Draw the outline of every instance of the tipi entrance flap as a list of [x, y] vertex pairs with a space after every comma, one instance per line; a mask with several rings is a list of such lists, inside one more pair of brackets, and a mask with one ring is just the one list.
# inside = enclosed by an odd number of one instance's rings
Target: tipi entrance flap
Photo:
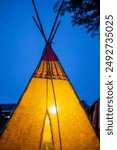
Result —
[[54, 150], [54, 146], [53, 135], [51, 125], [51, 120], [49, 118], [48, 114], [47, 114], [45, 119], [44, 126], [42, 134], [42, 135], [41, 150]]

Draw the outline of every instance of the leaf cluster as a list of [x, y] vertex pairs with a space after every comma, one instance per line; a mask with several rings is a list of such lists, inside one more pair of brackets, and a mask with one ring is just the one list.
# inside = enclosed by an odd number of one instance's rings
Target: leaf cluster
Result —
[[[83, 25], [86, 28], [88, 33], [90, 32], [93, 35], [99, 35], [100, 19], [100, 0], [65, 0], [63, 6], [61, 10], [61, 15], [63, 15], [66, 13], [64, 12], [69, 12], [71, 15], [73, 25], [81, 25], [79, 26]], [[57, 1], [55, 5], [54, 6], [54, 10], [57, 11], [58, 11], [59, 5], [60, 5], [60, 1]]]

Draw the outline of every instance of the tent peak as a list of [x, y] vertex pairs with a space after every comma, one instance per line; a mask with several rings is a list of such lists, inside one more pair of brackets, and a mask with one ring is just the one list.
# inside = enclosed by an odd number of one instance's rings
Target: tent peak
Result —
[[51, 61], [58, 61], [58, 59], [51, 46], [51, 43], [47, 43], [43, 53], [42, 59], [40, 60]]
[[54, 79], [58, 79], [67, 80], [66, 74], [65, 73], [59, 62], [58, 58], [53, 50], [51, 46], [51, 43], [47, 43], [44, 49], [41, 59], [40, 63], [36, 70], [34, 74], [34, 77], [39, 78], [45, 78]]
[[60, 20], [58, 23], [57, 23], [59, 15], [63, 5], [64, 1], [65, 0], [62, 0], [60, 7], [58, 10], [58, 12], [55, 19], [51, 30], [49, 36], [47, 40], [47, 38], [44, 31], [42, 24], [40, 19], [39, 14], [36, 7], [34, 0], [32, 0], [33, 6], [37, 17], [37, 21], [33, 15], [32, 17], [33, 19], [38, 28], [44, 39], [46, 43], [51, 42], [52, 42], [53, 38], [54, 38], [58, 28], [61, 22]]

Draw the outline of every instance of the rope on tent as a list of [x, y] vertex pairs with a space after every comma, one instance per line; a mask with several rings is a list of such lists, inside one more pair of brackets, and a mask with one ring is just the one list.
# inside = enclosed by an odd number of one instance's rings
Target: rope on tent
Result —
[[[53, 84], [52, 72], [51, 71], [50, 63], [49, 63], [49, 55], [48, 55], [48, 51], [47, 51], [47, 58], [48, 60], [47, 61], [48, 62], [48, 66], [49, 67], [47, 71], [48, 73], [47, 74], [50, 75], [51, 78], [52, 90], [53, 90], [54, 102], [55, 102], [55, 106], [56, 106], [57, 123], [58, 123], [58, 133], [59, 133], [59, 140], [60, 140], [60, 150], [62, 150], [62, 140], [61, 141], [60, 122], [59, 123], [58, 106], [57, 107], [56, 94], [55, 94], [54, 84]], [[49, 71], [49, 72], [48, 71]], [[49, 73], [49, 74], [48, 74]], [[48, 77], [47, 78], [48, 78]]]
[[[43, 123], [41, 133], [41, 138], [39, 148], [41, 149], [42, 142], [43, 138], [44, 127], [46, 119], [46, 118], [48, 111], [48, 80], [46, 77], [46, 110]], [[47, 70], [48, 63], [47, 61], [46, 64], [46, 68]], [[43, 54], [45, 50], [44, 48], [43, 52]], [[45, 76], [47, 77], [47, 75]], [[43, 55], [42, 54], [42, 56], [43, 56]]]
[[[46, 112], [44, 117], [43, 126], [42, 124], [41, 138], [39, 148], [41, 148], [42, 144], [43, 136], [44, 132], [44, 128], [47, 115], [48, 116], [50, 125], [51, 134], [53, 147], [54, 149], [55, 150], [54, 141], [52, 129], [51, 119], [48, 111], [48, 73], [47, 71], [46, 78]], [[49, 61], [47, 61], [46, 64], [46, 69], [48, 69]]]
[[[48, 111], [48, 77], [49, 73], [47, 70], [46, 78], [46, 115], [48, 115], [50, 123], [50, 127], [52, 140], [53, 146], [55, 150], [54, 141], [52, 129], [51, 119]], [[46, 71], [47, 69], [48, 71], [49, 62], [48, 60], [46, 63]]]

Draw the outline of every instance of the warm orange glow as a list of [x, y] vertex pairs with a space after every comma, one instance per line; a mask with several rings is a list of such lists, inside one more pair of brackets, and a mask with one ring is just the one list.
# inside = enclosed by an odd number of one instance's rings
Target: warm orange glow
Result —
[[[62, 150], [78, 150], [76, 149], [83, 150], [99, 150], [99, 142], [95, 134], [85, 113], [85, 112], [80, 104], [78, 97], [75, 94], [69, 82], [70, 81], [58, 79], [53, 79], [54, 89], [55, 90], [57, 107], [55, 105], [55, 101], [53, 93], [52, 84], [51, 79], [48, 79], [48, 84], [47, 83], [47, 79], [39, 78], [32, 78], [32, 79], [19, 104], [15, 112], [7, 125], [6, 129], [0, 137], [0, 150], [19, 150], [17, 149], [26, 150], [42, 150], [50, 148], [56, 150], [60, 150], [60, 141], [58, 129], [58, 119], [59, 119], [60, 132], [62, 141]], [[48, 115], [46, 112], [46, 101], [47, 96], [48, 96]], [[46, 91], [48, 85], [48, 93], [46, 97]], [[46, 113], [46, 119], [44, 118]], [[38, 146], [40, 142], [40, 147]], [[58, 118], [57, 117], [58, 114]]]

